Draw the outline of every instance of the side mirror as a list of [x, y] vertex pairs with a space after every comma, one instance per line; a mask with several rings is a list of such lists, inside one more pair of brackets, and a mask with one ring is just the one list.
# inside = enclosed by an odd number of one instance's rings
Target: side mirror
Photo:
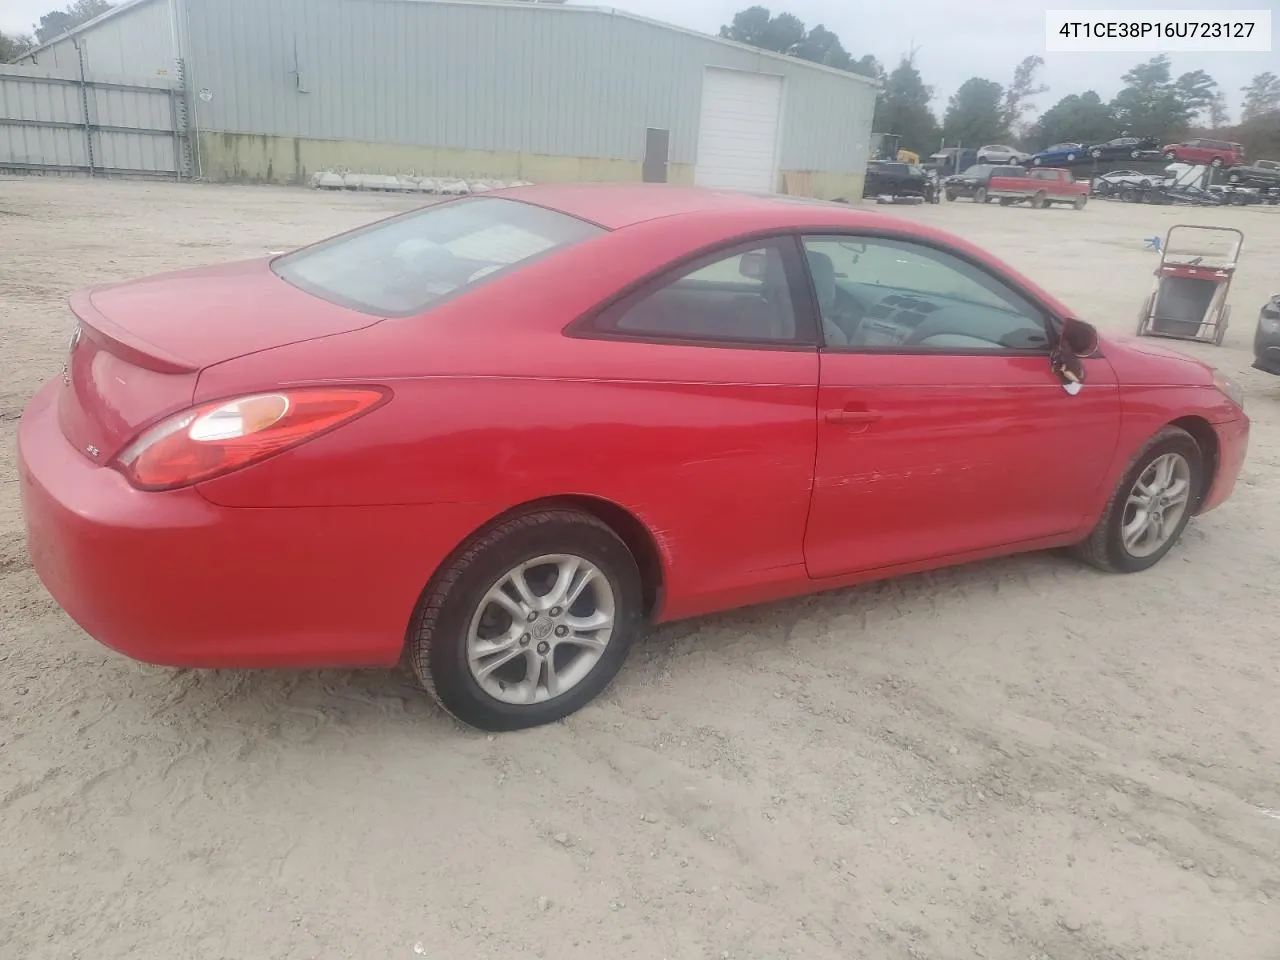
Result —
[[1086, 374], [1083, 359], [1096, 353], [1099, 345], [1096, 329], [1088, 324], [1073, 318], [1067, 318], [1064, 322], [1058, 343], [1050, 357], [1051, 369], [1060, 380], [1065, 391], [1072, 396], [1079, 393], [1084, 383]]
[[1062, 333], [1062, 341], [1068, 345], [1073, 353], [1082, 358], [1094, 355], [1099, 347], [1098, 331], [1092, 325], [1077, 319], [1069, 318], [1064, 321]]

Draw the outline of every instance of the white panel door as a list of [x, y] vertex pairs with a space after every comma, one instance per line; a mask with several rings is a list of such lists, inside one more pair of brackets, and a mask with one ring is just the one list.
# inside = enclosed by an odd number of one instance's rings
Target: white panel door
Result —
[[704, 75], [695, 175], [695, 184], [711, 188], [767, 192], [776, 191], [778, 144], [783, 83], [782, 77], [708, 67]]

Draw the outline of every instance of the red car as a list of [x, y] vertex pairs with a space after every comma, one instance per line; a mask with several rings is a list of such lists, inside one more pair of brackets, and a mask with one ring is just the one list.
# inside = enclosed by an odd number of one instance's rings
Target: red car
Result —
[[1208, 165], [1218, 168], [1235, 166], [1244, 162], [1244, 151], [1242, 145], [1234, 142], [1206, 139], [1193, 139], [1185, 142], [1167, 145], [1162, 148], [1163, 155], [1166, 160], [1196, 165]]
[[1165, 556], [1191, 518], [1228, 498], [1246, 452], [1248, 424], [1237, 389], [1202, 363], [1144, 342], [1103, 339], [1037, 285], [968, 243], [921, 225], [844, 205], [630, 184], [527, 187], [432, 205], [273, 259], [181, 272], [95, 289], [71, 300], [78, 322], [64, 369], [30, 401], [20, 425], [20, 472], [31, 557], [50, 593], [92, 637], [138, 660], [188, 667], [392, 666], [404, 657], [444, 707], [467, 723], [497, 731], [563, 718], [602, 692], [644, 625], [1018, 551], [1071, 546], [1098, 568], [1141, 571]]

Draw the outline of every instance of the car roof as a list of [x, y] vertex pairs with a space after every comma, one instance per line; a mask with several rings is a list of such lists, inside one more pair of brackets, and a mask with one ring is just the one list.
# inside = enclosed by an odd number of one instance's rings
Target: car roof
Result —
[[[615, 183], [569, 183], [510, 188], [483, 195], [505, 197], [555, 210], [621, 233], [632, 226], [652, 238], [655, 232], [646, 225], [679, 232], [678, 219], [693, 217], [713, 223], [726, 239], [768, 232], [837, 231], [866, 232], [941, 245], [1006, 270], [1011, 268], [967, 239], [920, 222], [861, 207], [859, 199], [846, 203], [775, 194], [761, 194], [659, 184]], [[1065, 316], [1069, 311], [1055, 297], [1026, 276], [1019, 277], [1024, 286]], [[668, 220], [667, 226], [654, 222]]]
[[[874, 226], [891, 219], [880, 214], [855, 210], [847, 204], [786, 195], [766, 194], [655, 184], [616, 183], [572, 183], [511, 188], [489, 195], [502, 196], [548, 208], [614, 230], [653, 220], [692, 214], [759, 214], [762, 221], [787, 223], [797, 219], [802, 223], [805, 218], [793, 217], [796, 205], [823, 208], [853, 226]], [[814, 220], [829, 220], [829, 216], [819, 215]]]

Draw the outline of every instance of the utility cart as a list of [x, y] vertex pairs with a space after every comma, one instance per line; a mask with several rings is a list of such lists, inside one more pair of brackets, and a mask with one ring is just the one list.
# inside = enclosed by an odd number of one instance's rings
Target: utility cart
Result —
[[1230, 308], [1226, 303], [1231, 281], [1238, 264], [1244, 234], [1236, 228], [1181, 225], [1170, 227], [1163, 244], [1161, 260], [1155, 271], [1153, 289], [1141, 312], [1137, 332], [1139, 336], [1152, 336], [1221, 344], [1229, 324]]

